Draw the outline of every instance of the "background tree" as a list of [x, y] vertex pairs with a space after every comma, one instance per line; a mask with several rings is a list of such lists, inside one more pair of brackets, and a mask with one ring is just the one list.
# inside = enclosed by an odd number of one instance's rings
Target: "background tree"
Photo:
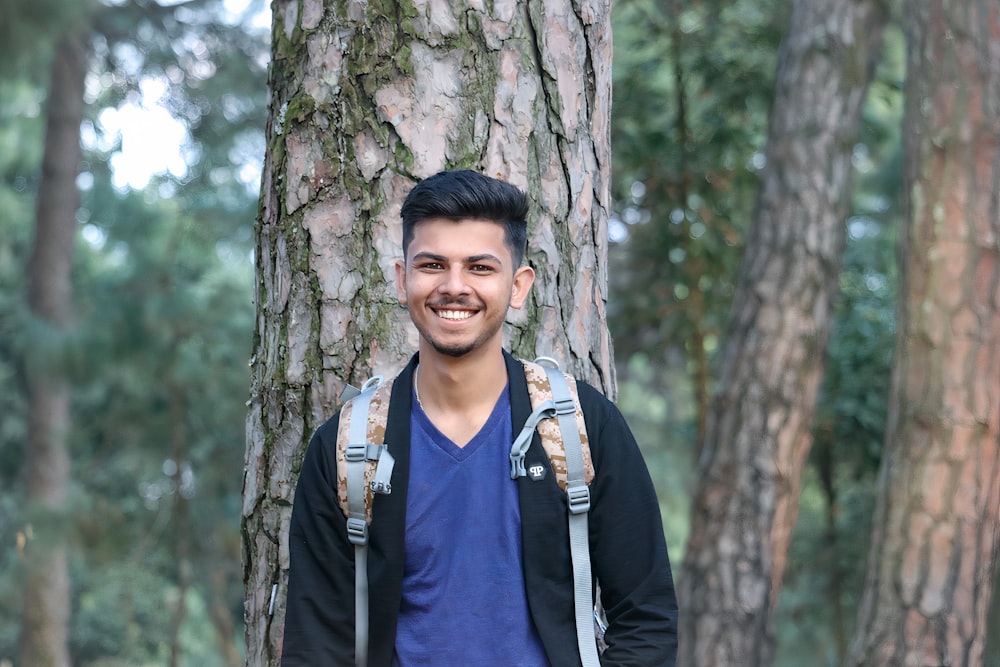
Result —
[[[7, 380], [19, 365], [30, 382], [37, 370], [56, 369], [73, 390], [65, 395], [72, 428], [64, 432], [70, 459], [63, 462], [78, 482], [55, 485], [69, 501], [59, 520], [17, 502], [31, 490], [30, 461], [45, 450], [28, 441], [28, 404], [5, 384], [0, 473], [3, 509], [0, 521], [0, 663], [47, 664], [27, 640], [37, 637], [35, 618], [44, 609], [30, 575], [39, 547], [53, 541], [68, 545], [69, 581], [45, 571], [45, 581], [68, 584], [58, 613], [68, 624], [63, 648], [72, 664], [142, 664], [187, 659], [206, 666], [242, 663], [237, 628], [242, 596], [238, 582], [238, 481], [246, 382], [245, 364], [251, 319], [249, 255], [254, 198], [243, 174], [249, 155], [262, 152], [264, 81], [253, 32], [233, 28], [235, 19], [219, 2], [182, 3], [166, 8], [147, 2], [105, 4], [48, 1], [13, 4], [2, 29], [14, 36], [1, 47], [26, 46], [3, 63], [17, 62], [22, 68], [1, 70], [4, 158], [0, 163], [2, 287], [20, 293], [29, 246], [24, 203], [37, 201], [40, 211], [57, 203], [68, 210], [68, 246], [78, 260], [71, 274], [76, 316], [72, 335], [48, 335], [54, 330], [7, 298], [0, 299], [0, 371]], [[165, 85], [166, 101], [190, 131], [186, 149], [202, 158], [183, 173], [156, 178], [141, 195], [114, 183], [113, 165], [122, 146], [108, 118], [142, 102], [150, 80]], [[83, 159], [64, 159], [57, 167], [73, 172], [58, 189], [42, 191], [49, 172], [40, 170], [41, 111], [62, 94], [71, 98], [52, 107], [58, 113], [81, 112], [76, 121], [64, 124], [66, 145], [86, 148]], [[51, 60], [48, 46], [68, 23], [97, 58], [74, 57], [72, 79], [52, 85], [34, 74]], [[185, 531], [202, 536], [182, 552], [168, 539], [182, 518]], [[194, 498], [203, 500], [205, 510], [197, 514], [178, 512]], [[58, 410], [41, 414], [43, 427], [60, 426]], [[43, 279], [70, 279], [69, 272], [51, 269]], [[44, 234], [42, 241], [65, 241], [65, 235]], [[169, 410], [171, 396], [182, 409]]]
[[850, 205], [853, 143], [858, 134], [861, 109], [878, 59], [885, 14], [879, 3], [833, 2], [793, 2], [790, 27], [779, 53], [777, 84], [760, 187], [732, 309], [730, 329], [724, 344], [721, 373], [700, 454], [690, 536], [677, 592], [685, 612], [680, 620], [681, 662], [694, 665], [769, 664], [774, 656], [772, 619], [798, 504], [801, 471], [811, 443], [811, 428], [835, 302], [844, 240], [844, 221]]
[[336, 410], [340, 389], [378, 372], [393, 372], [417, 346], [393, 294], [393, 262], [400, 255], [401, 229], [397, 214], [403, 197], [415, 181], [445, 168], [470, 167], [507, 179], [527, 191], [532, 207], [528, 261], [538, 273], [532, 303], [512, 320], [506, 341], [520, 357], [547, 353], [613, 396], [614, 372], [604, 315], [609, 187], [610, 20], [608, 3], [537, 2], [497, 4], [485, 10], [439, 3], [374, 2], [345, 6], [275, 2], [270, 83], [272, 94], [257, 246], [257, 327], [254, 350], [243, 507], [248, 664], [269, 666], [279, 661], [287, 567], [287, 532], [296, 472], [311, 432]]
[[892, 194], [899, 191], [901, 164], [899, 145], [900, 91], [905, 56], [901, 33], [895, 26], [886, 32], [886, 49], [866, 105], [862, 135], [853, 150], [857, 178], [847, 233], [836, 314], [827, 351], [827, 362], [818, 402], [808, 467], [804, 471], [797, 520], [775, 616], [778, 646], [775, 665], [844, 664], [863, 585], [867, 541], [857, 537], [870, 531], [875, 482], [884, 434], [895, 322], [894, 311], [897, 286], [894, 241], [901, 214]]
[[716, 379], [718, 345], [732, 296], [765, 142], [768, 108], [772, 100], [777, 48], [787, 20], [784, 2], [703, 2], [661, 3], [648, 0], [626, 0], [613, 3], [615, 45], [612, 132], [614, 214], [609, 231], [610, 328], [614, 339], [621, 407], [638, 439], [656, 483], [671, 557], [680, 564], [688, 532], [691, 486], [697, 444], [703, 439], [709, 394]]
[[69, 637], [70, 587], [65, 522], [71, 478], [68, 441], [70, 426], [70, 387], [65, 368], [67, 341], [72, 329], [73, 310], [71, 282], [79, 195], [75, 185], [81, 159], [80, 132], [84, 112], [83, 83], [90, 55], [83, 35], [72, 31], [59, 39], [53, 60], [46, 119], [45, 144], [35, 219], [35, 235], [29, 268], [27, 300], [34, 330], [31, 340], [44, 343], [29, 347], [24, 371], [28, 412], [27, 451], [24, 468], [25, 496], [30, 522], [24, 534], [31, 541], [26, 547], [20, 654], [24, 663], [44, 667], [69, 666]]
[[995, 186], [1000, 175], [1000, 11], [994, 4], [980, 1], [958, 6], [931, 0], [905, 3], [908, 65], [905, 126], [905, 228], [901, 236], [902, 288], [886, 447], [881, 470], [866, 584], [850, 660], [851, 665], [947, 664], [983, 665], [990, 607], [1000, 558], [1000, 304], [996, 299], [1000, 291], [1000, 207]]

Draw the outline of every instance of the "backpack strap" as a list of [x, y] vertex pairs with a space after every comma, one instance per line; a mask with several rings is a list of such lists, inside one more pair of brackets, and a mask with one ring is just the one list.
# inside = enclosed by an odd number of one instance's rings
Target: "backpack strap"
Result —
[[337, 437], [338, 492], [340, 505], [346, 516], [348, 538], [355, 548], [355, 662], [358, 667], [367, 667], [369, 622], [367, 562], [368, 529], [371, 522], [374, 493], [391, 494], [391, 476], [395, 461], [384, 442], [392, 380], [384, 384], [380, 375], [367, 381], [358, 394], [344, 405], [341, 411]]
[[[584, 415], [580, 407], [575, 377], [557, 371], [558, 364], [549, 358], [541, 357], [535, 362], [521, 361], [525, 371], [530, 400], [533, 411], [526, 421], [511, 450], [512, 478], [525, 476], [524, 457], [530, 445], [534, 430], [538, 431], [542, 445], [559, 486], [564, 491], [568, 491], [568, 474], [566, 449], [561, 430], [563, 425], [571, 432], [568, 415], [564, 424], [555, 418], [555, 399], [548, 372], [554, 370], [564, 379], [569, 397], [573, 402], [576, 413], [576, 432], [579, 437], [585, 483], [589, 485], [594, 478], [595, 470], [592, 462]], [[542, 364], [551, 364], [548, 369]]]
[[594, 613], [593, 584], [589, 548], [588, 514], [590, 507], [590, 491], [588, 486], [595, 476], [585, 424], [574, 378], [562, 373], [551, 359], [541, 358], [534, 363], [524, 362], [533, 411], [513, 444], [510, 457], [512, 478], [525, 475], [524, 458], [531, 441], [533, 432], [537, 429], [560, 487], [568, 494], [568, 527], [574, 584], [574, 604], [578, 649], [583, 667], [600, 667], [594, 628]]
[[[574, 582], [574, 601], [578, 649], [583, 667], [599, 667], [594, 628], [594, 612], [587, 517], [590, 507], [589, 485], [595, 474], [583, 415], [574, 378], [561, 372], [553, 359], [539, 358], [535, 363], [523, 362], [533, 411], [513, 444], [510, 455], [512, 480], [525, 475], [524, 458], [537, 429], [559, 486], [567, 493], [569, 538]], [[378, 376], [371, 379], [359, 390], [348, 388], [342, 398], [353, 396], [342, 407], [337, 437], [338, 501], [347, 519], [348, 540], [355, 546], [355, 663], [357, 667], [367, 667], [369, 623], [367, 564], [368, 529], [371, 522], [374, 493], [391, 494], [391, 477], [394, 461], [384, 441], [393, 381], [385, 382]]]

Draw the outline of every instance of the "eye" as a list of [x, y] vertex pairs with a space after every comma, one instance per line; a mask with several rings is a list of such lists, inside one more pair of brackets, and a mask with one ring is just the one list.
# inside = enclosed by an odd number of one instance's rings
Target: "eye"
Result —
[[489, 273], [493, 271], [493, 267], [485, 264], [474, 264], [469, 268], [475, 273]]
[[417, 264], [417, 268], [421, 270], [431, 270], [431, 271], [443, 269], [443, 265], [439, 262], [435, 261], [424, 261]]

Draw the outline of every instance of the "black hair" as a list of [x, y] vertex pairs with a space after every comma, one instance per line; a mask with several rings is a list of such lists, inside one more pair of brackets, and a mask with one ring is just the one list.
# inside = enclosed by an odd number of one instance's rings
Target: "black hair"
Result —
[[402, 241], [404, 257], [413, 238], [416, 225], [425, 220], [436, 218], [443, 218], [455, 221], [465, 219], [487, 220], [504, 226], [505, 242], [512, 256], [515, 269], [521, 264], [526, 248], [528, 203], [526, 194], [514, 185], [470, 170], [441, 171], [421, 181], [409, 192], [401, 208], [403, 231]]

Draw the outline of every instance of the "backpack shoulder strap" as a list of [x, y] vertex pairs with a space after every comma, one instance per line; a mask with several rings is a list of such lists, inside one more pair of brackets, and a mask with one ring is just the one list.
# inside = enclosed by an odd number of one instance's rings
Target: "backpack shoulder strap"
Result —
[[369, 623], [367, 561], [368, 527], [371, 522], [374, 493], [391, 494], [391, 476], [395, 461], [384, 442], [393, 380], [383, 383], [380, 375], [365, 383], [359, 393], [345, 403], [341, 411], [337, 436], [337, 468], [339, 505], [347, 518], [348, 538], [355, 548], [355, 663], [357, 667], [367, 667]]
[[[590, 484], [595, 475], [584, 416], [580, 405], [576, 381], [573, 376], [560, 372], [555, 362], [545, 358], [540, 358], [534, 362], [522, 361], [525, 371], [530, 400], [533, 411], [515, 442], [515, 447], [512, 451], [512, 477], [523, 476], [523, 458], [530, 444], [532, 434], [537, 429], [543, 446], [558, 484], [564, 492], [569, 488], [569, 464], [579, 462], [579, 471], [574, 475], [576, 483]], [[520, 468], [515, 472], [515, 458], [520, 460]], [[579, 460], [574, 456], [578, 450]], [[561, 408], [563, 417], [559, 416]]]
[[561, 372], [554, 361], [542, 358], [533, 363], [523, 362], [533, 411], [514, 443], [511, 453], [512, 478], [525, 475], [523, 460], [536, 427], [559, 486], [567, 493], [569, 542], [574, 584], [574, 605], [578, 651], [583, 667], [599, 667], [594, 618], [593, 580], [590, 559], [588, 517], [590, 506], [590, 484], [595, 475], [584, 418], [574, 377]]
[[[353, 511], [369, 525], [372, 519], [372, 505], [374, 493], [391, 493], [390, 479], [394, 462], [384, 441], [393, 380], [384, 381], [380, 375], [368, 380], [358, 393], [344, 404], [341, 410], [336, 440], [338, 481], [338, 499], [342, 510], [348, 519], [352, 518], [351, 500], [357, 501]], [[352, 469], [362, 471], [363, 477], [349, 474]], [[351, 485], [352, 478], [361, 484]]]

